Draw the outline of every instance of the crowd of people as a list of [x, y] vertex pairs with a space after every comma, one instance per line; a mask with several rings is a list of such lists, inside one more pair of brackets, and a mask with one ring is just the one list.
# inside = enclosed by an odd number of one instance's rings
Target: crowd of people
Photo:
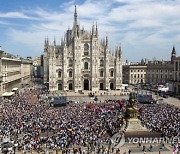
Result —
[[[126, 110], [126, 103], [122, 103], [121, 101], [114, 101], [112, 100], [104, 102], [94, 103], [75, 103], [71, 102], [66, 106], [54, 108], [49, 105], [48, 97], [44, 97], [44, 99], [39, 99], [43, 96], [47, 96], [48, 92], [40, 88], [36, 89], [27, 89], [14, 95], [7, 99], [3, 99], [1, 102], [0, 116], [0, 139], [1, 143], [7, 137], [17, 145], [16, 150], [24, 151], [29, 150], [52, 149], [60, 149], [67, 153], [71, 149], [75, 153], [82, 153], [82, 147], [86, 147], [89, 150], [96, 149], [96, 153], [105, 153], [106, 149], [108, 153], [114, 152], [113, 147], [109, 148], [111, 145], [111, 137], [117, 133], [125, 133], [122, 131]], [[139, 111], [139, 119], [141, 120], [142, 124], [152, 131], [157, 132], [162, 132], [163, 136], [171, 137], [180, 136], [180, 109], [174, 106], [166, 104], [153, 104], [145, 105], [137, 104]], [[116, 149], [117, 154], [120, 149]], [[105, 148], [108, 147], [108, 150]]]
[[163, 103], [164, 104], [155, 104], [143, 105], [139, 105], [140, 111], [139, 117], [143, 125], [144, 125], [149, 129], [154, 132], [161, 132], [164, 137], [169, 137], [167, 138], [176, 137], [180, 137], [180, 108], [179, 108], [175, 106]]
[[80, 147], [100, 147], [103, 151], [102, 145], [105, 146], [111, 144], [110, 137], [116, 133], [120, 131], [123, 124], [123, 120], [122, 116], [124, 110], [118, 103], [110, 102], [95, 104], [87, 103], [89, 104], [79, 103], [70, 103], [66, 106], [55, 108], [50, 106], [48, 102], [44, 101], [37, 101], [35, 104], [33, 100], [34, 97], [43, 94], [43, 91], [39, 90], [31, 89], [13, 96], [9, 99], [4, 99], [1, 103], [2, 107], [1, 112], [0, 125], [0, 139], [8, 138], [18, 145], [17, 150], [36, 150], [42, 148], [52, 149], [57, 148], [63, 149], [67, 148]]

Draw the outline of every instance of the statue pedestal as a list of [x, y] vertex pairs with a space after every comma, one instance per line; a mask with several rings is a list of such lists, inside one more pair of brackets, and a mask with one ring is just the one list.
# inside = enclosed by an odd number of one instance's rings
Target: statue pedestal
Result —
[[142, 126], [140, 120], [138, 119], [129, 119], [128, 122], [128, 126], [125, 132], [125, 138], [132, 137], [139, 137], [137, 138], [142, 137], [160, 137], [161, 135], [161, 133], [157, 133], [151, 132], [145, 127]]
[[161, 133], [157, 133], [151, 132], [145, 127], [141, 125], [141, 121], [138, 118], [138, 110], [135, 106], [136, 100], [136, 94], [134, 93], [130, 93], [129, 99], [129, 103], [127, 104], [126, 111], [125, 116], [126, 114], [126, 119], [128, 120], [127, 123], [127, 128], [124, 135], [125, 137], [125, 139], [131, 138], [135, 137], [133, 138], [145, 138], [145, 137], [149, 138], [152, 137], [150, 138], [157, 137], [161, 137]]

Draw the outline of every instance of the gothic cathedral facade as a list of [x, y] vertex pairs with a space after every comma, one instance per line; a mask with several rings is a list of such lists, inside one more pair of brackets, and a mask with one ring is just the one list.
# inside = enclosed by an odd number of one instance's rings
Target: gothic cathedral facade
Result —
[[46, 37], [45, 41], [43, 58], [44, 66], [44, 83], [48, 84], [49, 90], [52, 91], [62, 90], [64, 91], [73, 90], [71, 91], [86, 90], [94, 91], [103, 90], [120, 90], [122, 83], [122, 53], [120, 45], [116, 48], [115, 55], [111, 53], [108, 47], [108, 37], [100, 41], [99, 42], [98, 35], [98, 29], [97, 24], [92, 26], [92, 30], [89, 32], [83, 28], [81, 29], [77, 21], [77, 16], [76, 5], [75, 7], [73, 28], [67, 30], [64, 37], [61, 41], [61, 45], [56, 45], [55, 39], [51, 45]]

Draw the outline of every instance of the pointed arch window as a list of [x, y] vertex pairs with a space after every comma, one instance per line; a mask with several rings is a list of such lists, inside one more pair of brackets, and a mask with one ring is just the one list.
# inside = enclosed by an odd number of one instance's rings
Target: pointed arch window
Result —
[[73, 60], [71, 59], [69, 59], [69, 67], [72, 67], [73, 65]]
[[84, 65], [84, 69], [88, 69], [88, 62], [85, 62]]
[[71, 83], [69, 83], [69, 90], [73, 90], [73, 84]]
[[100, 62], [100, 67], [103, 67], [104, 63], [103, 59], [101, 59]]
[[72, 77], [72, 71], [69, 71], [69, 77]]
[[58, 78], [61, 78], [62, 74], [60, 70], [58, 73]]
[[114, 75], [114, 74], [113, 70], [111, 70], [110, 75], [112, 78]]
[[58, 90], [62, 90], [62, 84], [60, 82], [58, 85]]
[[88, 43], [85, 43], [84, 46], [84, 55], [87, 56], [89, 55], [89, 47]]
[[104, 75], [103, 71], [100, 71], [100, 77], [103, 77]]

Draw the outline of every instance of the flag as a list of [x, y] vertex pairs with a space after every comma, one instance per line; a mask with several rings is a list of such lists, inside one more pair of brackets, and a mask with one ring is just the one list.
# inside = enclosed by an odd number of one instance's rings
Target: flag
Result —
[[173, 149], [173, 154], [177, 154], [179, 150], [179, 148], [178, 143]]

